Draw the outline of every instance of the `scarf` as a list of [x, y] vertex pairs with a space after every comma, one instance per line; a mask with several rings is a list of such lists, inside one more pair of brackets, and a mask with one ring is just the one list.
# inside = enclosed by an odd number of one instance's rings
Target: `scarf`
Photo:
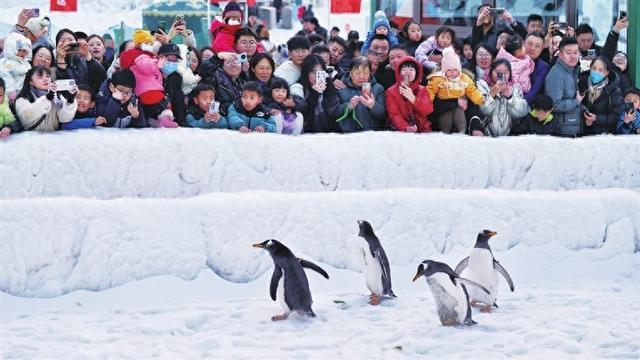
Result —
[[596, 100], [601, 96], [602, 92], [608, 83], [608, 78], [606, 78], [598, 84], [592, 84], [590, 77], [588, 80], [588, 97], [589, 103], [593, 105]]

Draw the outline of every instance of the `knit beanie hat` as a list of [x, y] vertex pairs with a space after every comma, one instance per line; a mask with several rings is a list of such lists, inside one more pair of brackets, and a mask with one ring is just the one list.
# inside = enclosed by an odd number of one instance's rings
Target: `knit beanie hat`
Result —
[[133, 35], [133, 39], [134, 43], [136, 46], [141, 44], [146, 43], [152, 44], [154, 41], [154, 39], [149, 31], [143, 30], [139, 29], [141, 30], [136, 30]]
[[461, 71], [461, 64], [459, 56], [455, 52], [452, 47], [448, 47], [443, 50], [442, 56], [441, 67], [443, 72], [453, 69]]
[[173, 121], [174, 117], [173, 113], [171, 110], [167, 109], [164, 109], [158, 116], [158, 120]]
[[386, 16], [383, 11], [380, 10], [375, 13], [373, 30], [375, 33], [375, 30], [379, 27], [386, 27], [389, 32], [391, 31], [390, 23], [389, 22]]
[[[239, 16], [242, 20], [243, 16], [242, 11], [238, 3], [234, 2], [229, 2], [225, 7], [225, 8], [222, 15], [223, 19], [224, 19], [233, 15]], [[238, 12], [235, 14], [229, 12], [231, 12]]]
[[24, 26], [31, 32], [34, 36], [39, 34], [46, 28], [50, 25], [50, 22], [46, 19], [45, 18], [41, 19], [34, 18], [30, 18]]

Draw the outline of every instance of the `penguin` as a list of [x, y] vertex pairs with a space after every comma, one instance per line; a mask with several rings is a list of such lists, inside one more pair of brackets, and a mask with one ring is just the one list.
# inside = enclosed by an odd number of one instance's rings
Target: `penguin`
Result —
[[374, 305], [378, 305], [384, 296], [395, 298], [396, 296], [392, 289], [389, 263], [385, 252], [370, 223], [365, 220], [358, 220], [359, 230], [358, 236], [365, 240], [360, 242], [361, 247], [359, 256], [362, 261], [363, 271], [367, 288], [371, 291], [369, 304]]
[[499, 263], [494, 257], [490, 247], [488, 243], [489, 239], [496, 235], [496, 231], [484, 230], [478, 233], [476, 243], [469, 256], [462, 260], [456, 267], [455, 271], [459, 276], [468, 267], [465, 274], [466, 278], [476, 282], [489, 290], [490, 294], [487, 294], [476, 289], [470, 289], [469, 293], [471, 301], [471, 305], [480, 307], [482, 312], [491, 312], [493, 306], [498, 307], [496, 303], [498, 288], [498, 272], [506, 279], [512, 293], [515, 289], [513, 282], [509, 274]]
[[317, 272], [327, 279], [329, 279], [329, 275], [322, 268], [311, 262], [295, 256], [290, 249], [275, 239], [270, 239], [260, 243], [254, 244], [253, 247], [260, 248], [268, 251], [275, 265], [270, 284], [270, 295], [273, 301], [278, 300], [284, 309], [284, 314], [271, 317], [273, 321], [285, 320], [293, 310], [302, 315], [306, 315], [312, 318], [316, 316], [312, 310], [312, 299], [307, 278], [305, 273], [304, 268], [308, 268]]
[[473, 281], [459, 277], [450, 266], [444, 263], [431, 260], [425, 260], [418, 266], [416, 274], [413, 279], [414, 283], [421, 276], [425, 276], [435, 302], [437, 313], [440, 321], [443, 326], [456, 326], [462, 324], [469, 326], [477, 324], [472, 318], [472, 313], [468, 295], [467, 286], [474, 287], [488, 293], [488, 290]]

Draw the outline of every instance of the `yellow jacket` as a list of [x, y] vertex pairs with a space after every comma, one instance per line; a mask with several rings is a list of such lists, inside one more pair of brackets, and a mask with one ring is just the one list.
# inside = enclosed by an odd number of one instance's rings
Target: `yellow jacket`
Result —
[[482, 93], [477, 88], [473, 80], [466, 74], [461, 72], [457, 80], [452, 80], [447, 78], [442, 71], [437, 71], [427, 77], [428, 81], [427, 89], [432, 101], [437, 97], [442, 100], [453, 99], [457, 99], [465, 96], [478, 105], [482, 104], [484, 100]]

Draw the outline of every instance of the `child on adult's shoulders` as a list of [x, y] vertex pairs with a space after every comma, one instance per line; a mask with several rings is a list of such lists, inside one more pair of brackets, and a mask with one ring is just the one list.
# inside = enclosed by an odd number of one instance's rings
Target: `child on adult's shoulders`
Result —
[[215, 90], [212, 85], [205, 83], [199, 83], [192, 93], [193, 98], [193, 102], [190, 106], [186, 119], [189, 126], [196, 128], [217, 129], [228, 129], [228, 123], [225, 117], [221, 116], [219, 109], [220, 103], [215, 100]]
[[238, 131], [242, 133], [257, 132], [261, 133], [268, 132], [274, 133], [277, 132], [276, 119], [262, 103], [263, 99], [260, 89], [257, 83], [253, 82], [249, 82], [243, 86], [241, 93], [241, 99], [229, 107], [228, 114], [228, 120], [230, 128]]
[[61, 124], [61, 130], [72, 130], [84, 128], [92, 128], [96, 126], [100, 126], [106, 124], [106, 119], [101, 116], [97, 116], [95, 99], [95, 95], [89, 86], [85, 85], [78, 85], [78, 90], [75, 95], [75, 98], [78, 105], [74, 119], [67, 123]]

